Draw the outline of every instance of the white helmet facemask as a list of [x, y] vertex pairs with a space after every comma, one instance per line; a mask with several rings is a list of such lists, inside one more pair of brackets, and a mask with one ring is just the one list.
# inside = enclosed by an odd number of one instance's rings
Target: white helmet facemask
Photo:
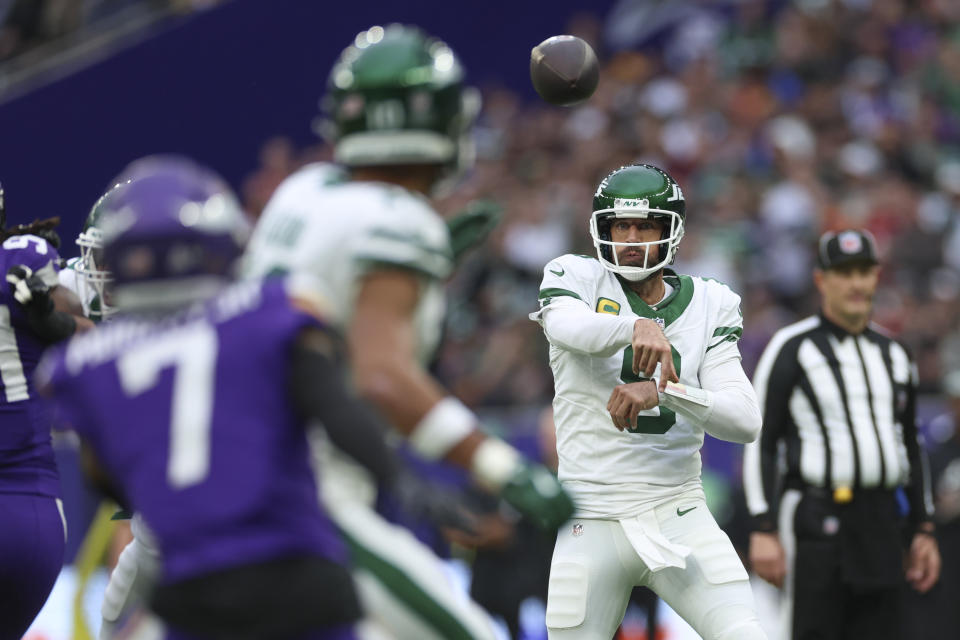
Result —
[[[593, 212], [590, 219], [589, 228], [597, 254], [598, 259], [604, 268], [621, 276], [627, 280], [635, 282], [644, 280], [673, 262], [681, 240], [684, 234], [684, 221], [681, 215], [669, 210], [649, 208], [646, 199], [622, 204], [618, 203], [614, 208], [601, 209]], [[610, 227], [615, 219], [646, 219], [654, 217], [664, 222], [665, 231], [661, 239], [648, 242], [615, 242], [611, 240]], [[644, 266], [620, 265], [618, 251], [625, 247], [635, 248], [644, 255]], [[602, 232], [601, 226], [609, 225]]]
[[89, 227], [77, 237], [76, 243], [80, 248], [80, 259], [76, 266], [76, 270], [79, 276], [78, 282], [79, 288], [78, 294], [85, 308], [96, 300], [98, 302], [100, 319], [105, 320], [110, 316], [116, 313], [117, 309], [106, 302], [106, 289], [113, 280], [112, 273], [97, 263], [98, 256], [102, 261], [103, 238], [101, 230], [95, 227]]

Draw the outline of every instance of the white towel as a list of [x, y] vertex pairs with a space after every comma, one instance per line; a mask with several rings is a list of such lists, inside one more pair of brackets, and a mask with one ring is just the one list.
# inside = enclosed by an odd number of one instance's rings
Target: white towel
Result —
[[691, 551], [689, 547], [671, 542], [661, 533], [654, 509], [638, 516], [619, 520], [628, 540], [634, 549], [650, 570], [654, 572], [669, 567], [677, 567], [682, 569], [686, 567], [685, 558]]

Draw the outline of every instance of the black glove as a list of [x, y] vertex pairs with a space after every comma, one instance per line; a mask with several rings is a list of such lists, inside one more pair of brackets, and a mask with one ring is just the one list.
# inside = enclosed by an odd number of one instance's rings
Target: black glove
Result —
[[464, 506], [465, 498], [458, 492], [441, 485], [431, 484], [410, 471], [402, 470], [393, 477], [388, 486], [381, 486], [379, 490], [395, 501], [402, 512], [418, 520], [424, 520], [439, 528], [454, 528], [472, 535], [476, 534], [476, 521], [473, 513]]
[[57, 342], [70, 336], [76, 331], [76, 319], [68, 313], [56, 311], [50, 295], [50, 287], [26, 265], [14, 265], [8, 269], [6, 276], [12, 294], [24, 310], [30, 327], [38, 337], [48, 343]]
[[9, 268], [6, 275], [6, 279], [10, 286], [11, 293], [17, 301], [28, 311], [42, 315], [49, 313], [53, 308], [53, 303], [50, 297], [48, 285], [26, 265], [14, 265]]

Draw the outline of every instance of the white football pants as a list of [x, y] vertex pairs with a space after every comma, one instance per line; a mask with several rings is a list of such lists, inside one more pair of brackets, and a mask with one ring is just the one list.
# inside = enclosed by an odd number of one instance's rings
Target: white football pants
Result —
[[319, 481], [322, 503], [351, 549], [352, 571], [365, 618], [397, 640], [496, 640], [494, 625], [488, 614], [452, 583], [439, 558], [405, 528], [388, 522], [371, 507], [376, 491], [368, 473], [329, 443], [322, 431], [311, 433], [311, 440]]
[[[613, 637], [623, 618], [633, 586], [648, 586], [707, 640], [767, 640], [756, 616], [747, 574], [729, 539], [717, 524], [702, 497], [685, 497], [669, 501], [638, 517], [621, 522], [614, 520], [572, 519], [559, 531], [551, 568], [546, 618], [550, 640], [605, 640]], [[652, 571], [648, 563], [655, 564], [651, 558], [670, 556], [654, 540], [665, 540], [670, 544], [688, 548], [684, 567], [664, 566]], [[644, 561], [638, 549], [649, 559]]]
[[99, 640], [110, 640], [118, 630], [118, 626], [137, 608], [142, 607], [147, 594], [154, 584], [159, 574], [160, 552], [149, 529], [137, 512], [131, 518], [131, 530], [134, 538], [122, 551], [110, 576], [101, 607], [102, 625], [98, 636]]

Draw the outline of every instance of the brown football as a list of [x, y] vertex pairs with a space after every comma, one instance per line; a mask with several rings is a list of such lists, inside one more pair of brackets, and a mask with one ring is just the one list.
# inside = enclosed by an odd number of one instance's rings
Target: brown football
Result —
[[570, 35], [558, 35], [547, 39], [531, 50], [530, 73], [532, 84], [539, 95], [546, 101], [554, 105], [570, 106], [586, 100], [592, 95], [597, 86], [599, 78], [599, 68], [596, 56], [590, 45], [580, 38]]

